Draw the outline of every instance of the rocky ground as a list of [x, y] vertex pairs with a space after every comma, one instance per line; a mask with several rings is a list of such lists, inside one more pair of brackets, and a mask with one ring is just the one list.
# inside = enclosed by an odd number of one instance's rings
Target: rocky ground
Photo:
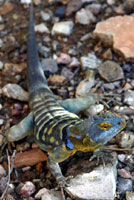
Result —
[[[87, 199], [130, 200], [134, 199], [133, 185], [134, 171], [134, 124], [134, 66], [133, 62], [134, 58], [134, 0], [72, 0], [34, 0], [35, 11], [35, 27], [37, 38], [38, 48], [41, 62], [47, 78], [49, 86], [54, 93], [60, 99], [73, 98], [85, 95], [91, 92], [105, 95], [104, 99], [78, 115], [82, 118], [86, 118], [99, 113], [105, 109], [113, 112], [117, 112], [125, 118], [127, 122], [127, 126], [124, 131], [109, 142], [106, 147], [110, 149], [105, 152], [105, 166], [101, 159], [96, 166], [96, 159], [90, 160], [92, 153], [78, 153], [60, 165], [65, 176], [74, 176], [70, 181], [70, 186], [65, 192], [66, 199]], [[0, 199], [25, 199], [29, 200], [38, 199], [62, 199], [60, 191], [52, 190], [58, 186], [47, 166], [47, 154], [41, 151], [35, 143], [33, 137], [30, 136], [20, 141], [16, 142], [12, 145], [8, 145], [6, 138], [7, 133], [10, 127], [20, 122], [29, 113], [27, 83], [26, 82], [27, 42], [28, 10], [28, 0], [14, 1], [7, 0], [5, 1], [0, 0], [0, 5], [0, 148], [1, 159], [0, 162]]]

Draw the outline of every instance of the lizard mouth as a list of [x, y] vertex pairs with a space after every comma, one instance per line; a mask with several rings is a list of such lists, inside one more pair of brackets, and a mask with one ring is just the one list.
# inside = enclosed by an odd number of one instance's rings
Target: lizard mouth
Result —
[[120, 129], [121, 130], [123, 130], [126, 126], [126, 121], [123, 122], [118, 122], [119, 125], [123, 124], [122, 125]]

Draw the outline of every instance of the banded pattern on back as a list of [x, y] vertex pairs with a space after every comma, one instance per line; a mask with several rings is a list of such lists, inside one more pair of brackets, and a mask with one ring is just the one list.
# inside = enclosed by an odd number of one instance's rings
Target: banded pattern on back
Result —
[[39, 142], [47, 145], [47, 149], [49, 145], [50, 146], [52, 146], [49, 148], [52, 148], [62, 143], [63, 142], [62, 137], [63, 137], [62, 132], [63, 128], [67, 127], [72, 124], [73, 124], [80, 120], [79, 119], [77, 115], [74, 114], [69, 112], [59, 105], [59, 104], [55, 99], [50, 90], [46, 88], [43, 88], [38, 91], [38, 94], [35, 95], [31, 97], [30, 105], [33, 112], [34, 117], [34, 121], [36, 128], [36, 132], [35, 136], [38, 143], [39, 140]]

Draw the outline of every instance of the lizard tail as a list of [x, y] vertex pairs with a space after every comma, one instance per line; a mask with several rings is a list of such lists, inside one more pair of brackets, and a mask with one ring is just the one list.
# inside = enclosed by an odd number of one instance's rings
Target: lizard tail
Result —
[[27, 56], [28, 64], [27, 69], [28, 85], [29, 93], [31, 93], [35, 91], [40, 88], [45, 87], [45, 88], [47, 87], [47, 83], [46, 78], [42, 69], [37, 49], [36, 40], [36, 36], [34, 28], [34, 13], [33, 4], [31, 1], [30, 10], [30, 18], [29, 22], [28, 39], [28, 49]]

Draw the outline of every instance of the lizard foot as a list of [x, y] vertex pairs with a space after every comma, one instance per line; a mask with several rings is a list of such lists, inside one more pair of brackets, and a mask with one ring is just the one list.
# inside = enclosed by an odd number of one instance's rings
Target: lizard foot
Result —
[[100, 161], [102, 161], [103, 169], [105, 166], [105, 153], [97, 149], [96, 151], [95, 149], [93, 156], [90, 157], [92, 158], [88, 159], [91, 161], [95, 159], [96, 157], [97, 159], [96, 165], [99, 165]]

